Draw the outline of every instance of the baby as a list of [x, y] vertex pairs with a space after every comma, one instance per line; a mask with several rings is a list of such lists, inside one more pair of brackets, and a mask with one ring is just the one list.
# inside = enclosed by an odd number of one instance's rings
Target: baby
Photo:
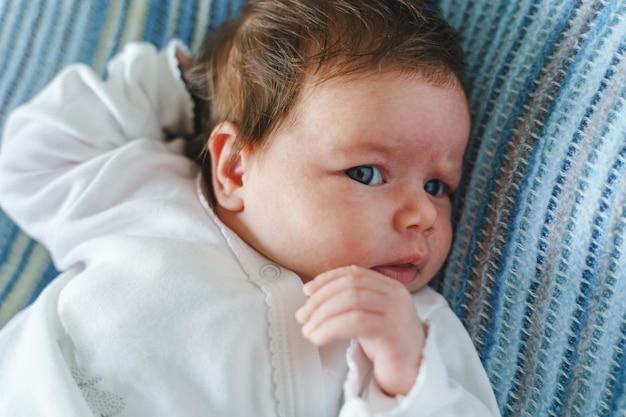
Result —
[[[442, 297], [426, 286], [445, 262], [452, 240], [450, 196], [461, 180], [462, 159], [469, 133], [469, 111], [460, 78], [463, 60], [455, 35], [430, 2], [415, 0], [249, 0], [240, 18], [226, 23], [208, 38], [199, 56], [192, 63], [176, 40], [161, 52], [146, 44], [131, 44], [109, 64], [106, 82], [82, 65], [67, 68], [39, 96], [13, 114], [6, 126], [0, 157], [0, 204], [19, 226], [48, 247], [61, 275], [0, 334], [0, 415], [217, 416], [367, 416], [371, 415], [470, 416], [499, 415], [493, 393], [469, 337]], [[198, 140], [184, 143], [195, 130]]]

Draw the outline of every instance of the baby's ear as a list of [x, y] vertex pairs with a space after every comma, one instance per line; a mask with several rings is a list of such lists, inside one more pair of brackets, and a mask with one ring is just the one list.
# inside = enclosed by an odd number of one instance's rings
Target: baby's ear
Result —
[[212, 185], [217, 204], [228, 211], [235, 212], [242, 211], [244, 206], [242, 196], [240, 192], [243, 185], [244, 164], [243, 151], [240, 151], [233, 159], [231, 155], [238, 132], [237, 126], [230, 122], [220, 122], [213, 130], [207, 144], [208, 150], [211, 156], [212, 172]]

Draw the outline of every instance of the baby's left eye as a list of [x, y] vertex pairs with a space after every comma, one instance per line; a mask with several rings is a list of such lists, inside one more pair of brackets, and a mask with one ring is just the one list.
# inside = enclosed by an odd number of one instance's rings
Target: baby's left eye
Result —
[[438, 180], [434, 179], [429, 181], [425, 184], [424, 188], [427, 193], [437, 197], [441, 196], [445, 191], [445, 184], [440, 180]]

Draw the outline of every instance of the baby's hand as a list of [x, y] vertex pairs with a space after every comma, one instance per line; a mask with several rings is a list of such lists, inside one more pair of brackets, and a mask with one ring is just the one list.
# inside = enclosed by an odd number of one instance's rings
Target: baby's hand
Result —
[[357, 338], [365, 354], [373, 363], [375, 380], [380, 388], [389, 395], [407, 394], [415, 382], [420, 365], [422, 348], [425, 342], [425, 329], [417, 314], [409, 292], [402, 284], [375, 271], [354, 266], [348, 266], [329, 271], [318, 276], [304, 286], [304, 293], [310, 297], [303, 307], [298, 310], [296, 317], [299, 322], [304, 324], [302, 329], [303, 335], [316, 345], [324, 345], [340, 339]]

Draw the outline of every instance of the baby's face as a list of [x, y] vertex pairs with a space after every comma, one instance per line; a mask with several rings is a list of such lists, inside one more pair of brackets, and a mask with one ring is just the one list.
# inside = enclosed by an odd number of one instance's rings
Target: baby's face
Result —
[[442, 266], [451, 246], [451, 203], [448, 195], [458, 186], [461, 177], [463, 153], [467, 143], [470, 125], [466, 98], [458, 86], [433, 86], [418, 76], [388, 73], [367, 77], [339, 77], [317, 85], [308, 84], [291, 118], [269, 138], [269, 147], [253, 154], [243, 179], [246, 190], [241, 218], [246, 226], [242, 237], [267, 257], [299, 274], [305, 282], [330, 269], [348, 265], [370, 268], [399, 281], [412, 291], [422, 288]]

